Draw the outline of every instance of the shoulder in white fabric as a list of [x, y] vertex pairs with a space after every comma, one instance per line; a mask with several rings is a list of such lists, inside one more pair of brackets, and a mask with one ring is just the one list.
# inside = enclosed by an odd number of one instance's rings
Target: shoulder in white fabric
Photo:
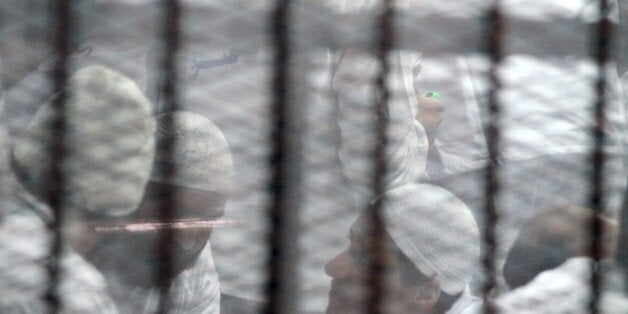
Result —
[[[593, 260], [587, 257], [580, 256], [569, 259], [559, 266], [541, 273], [526, 285], [513, 290], [497, 298], [496, 303], [502, 312], [507, 313], [590, 313], [588, 307], [591, 294], [590, 280]], [[599, 305], [602, 313], [627, 313], [628, 307], [628, 302], [620, 287], [614, 287], [605, 282], [603, 286]], [[604, 277], [614, 279], [610, 276], [621, 276], [619, 273], [613, 273], [603, 259], [601, 270]]]

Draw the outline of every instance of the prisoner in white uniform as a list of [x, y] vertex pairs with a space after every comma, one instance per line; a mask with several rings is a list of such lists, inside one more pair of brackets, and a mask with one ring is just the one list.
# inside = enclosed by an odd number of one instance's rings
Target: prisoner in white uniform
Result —
[[[120, 220], [121, 222], [137, 220], [142, 221], [158, 221], [164, 200], [162, 196], [165, 188], [175, 193], [171, 205], [174, 219], [212, 220], [222, 216], [231, 186], [233, 166], [228, 144], [221, 131], [207, 118], [191, 112], [176, 111], [158, 116], [156, 139], [158, 146], [173, 140], [175, 144], [173, 153], [158, 151], [155, 157], [152, 174], [143, 200], [136, 211]], [[159, 284], [156, 277], [163, 252], [157, 250], [161, 232], [149, 232], [108, 234], [91, 250], [87, 252], [88, 259], [96, 265], [107, 277], [109, 284], [108, 289], [122, 312], [155, 313], [160, 303]], [[168, 311], [175, 313], [219, 313], [220, 288], [209, 241], [211, 228], [190, 228], [174, 231], [174, 239], [169, 242], [172, 252], [173, 272], [168, 290]], [[174, 173], [168, 174], [167, 167], [174, 167]]]
[[[387, 235], [382, 239], [390, 268], [382, 272], [383, 280], [385, 313], [429, 313], [433, 312], [463, 313], [474, 304], [481, 303], [481, 299], [470, 294], [468, 285], [479, 270], [480, 246], [480, 236], [478, 227], [469, 209], [456, 197], [440, 187], [424, 184], [411, 184], [391, 189], [381, 196], [383, 203], [382, 211], [385, 229]], [[368, 290], [365, 279], [368, 263], [365, 253], [371, 228], [368, 215], [364, 214], [352, 225], [349, 236], [351, 243], [348, 249], [339, 254], [326, 264], [326, 272], [333, 279], [327, 313], [360, 313], [367, 310]]]
[[[52, 99], [40, 108], [26, 130], [15, 142], [10, 156], [3, 153], [12, 163], [16, 178], [7, 173], [2, 179], [8, 189], [3, 190], [0, 258], [0, 278], [1, 286], [0, 311], [8, 313], [23, 312], [45, 312], [47, 306], [44, 297], [49, 283], [46, 268], [49, 262], [52, 236], [48, 227], [57, 218], [44, 202], [50, 192], [50, 169], [60, 166], [64, 177], [64, 196], [61, 200], [64, 242], [60, 253], [61, 271], [57, 293], [63, 313], [117, 313], [117, 308], [107, 293], [105, 278], [76, 252], [84, 243], [77, 221], [88, 213], [97, 212], [104, 216], [115, 217], [133, 210], [140, 203], [149, 175], [154, 146], [153, 135], [155, 127], [148, 102], [133, 82], [119, 73], [103, 67], [88, 67], [77, 72], [70, 80], [66, 91], [68, 96], [64, 114], [66, 125], [64, 137], [65, 152], [62, 164], [53, 164], [51, 145], [54, 133], [51, 122], [59, 114], [54, 108]], [[18, 179], [24, 189], [11, 182]]]

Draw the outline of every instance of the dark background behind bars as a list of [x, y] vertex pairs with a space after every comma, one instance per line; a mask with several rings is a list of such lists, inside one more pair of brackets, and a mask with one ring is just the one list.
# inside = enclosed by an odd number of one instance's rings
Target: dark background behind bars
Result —
[[[342, 20], [337, 11], [319, 1], [286, 2], [292, 15], [289, 20], [271, 20], [282, 1], [193, 1], [181, 1], [180, 34], [176, 65], [179, 72], [176, 83], [180, 108], [209, 116], [224, 132], [230, 145], [235, 163], [236, 186], [224, 217], [247, 221], [246, 227], [216, 230], [211, 237], [223, 292], [264, 301], [268, 277], [267, 266], [271, 246], [266, 242], [273, 226], [285, 227], [288, 233], [279, 233], [283, 239], [291, 233], [299, 248], [295, 296], [299, 297], [295, 306], [302, 310], [320, 310], [326, 303], [329, 281], [323, 272], [323, 264], [346, 246], [349, 226], [369, 200], [348, 188], [337, 154], [339, 142], [338, 128], [335, 122], [338, 113], [329, 89], [328, 49], [350, 44], [369, 48], [379, 37], [373, 30], [374, 13], [352, 13]], [[451, 1], [417, 1], [416, 9], [399, 10], [396, 20], [396, 48], [415, 49], [424, 54], [423, 71], [416, 82], [422, 91], [436, 90], [453, 102], [479, 100], [479, 111], [487, 117], [483, 104], [489, 58], [487, 52], [487, 1]], [[167, 96], [159, 92], [159, 83], [169, 79], [163, 77], [160, 62], [164, 49], [161, 30], [165, 22], [158, 2], [138, 3], [120, 0], [84, 2], [76, 6], [76, 22], [69, 35], [77, 41], [67, 69], [71, 72], [85, 64], [104, 63], [122, 71], [136, 81], [154, 103], [156, 113], [166, 110]], [[48, 96], [49, 85], [43, 63], [51, 61], [56, 52], [46, 44], [53, 23], [47, 1], [0, 1], [1, 41], [21, 41], [20, 57], [2, 63], [2, 69], [25, 79], [2, 82], [4, 89], [17, 88], [23, 92], [14, 99], [4, 99], [0, 120], [11, 139], [22, 130], [36, 109]], [[502, 42], [504, 55], [521, 53], [564, 60], [591, 55], [596, 51], [598, 35], [615, 39], [611, 51], [617, 58], [620, 76], [626, 71], [626, 44], [627, 24], [616, 25], [614, 34], [597, 34], [594, 27], [558, 10], [547, 15], [541, 2], [529, 6], [503, 1], [503, 16], [506, 28]], [[235, 50], [241, 51], [235, 63], [199, 71], [197, 80], [190, 80], [192, 60], [219, 60]], [[279, 116], [274, 108], [283, 103], [287, 106], [288, 131], [295, 130], [282, 140], [272, 137]], [[288, 217], [289, 225], [272, 224], [267, 209], [292, 211], [298, 206], [298, 217]], [[275, 148], [295, 159], [279, 159], [285, 176], [273, 174], [276, 169], [269, 162]], [[462, 69], [479, 72], [475, 82], [453, 79]], [[270, 182], [297, 189], [291, 192], [268, 189]], [[290, 53], [289, 63], [277, 63], [274, 53]], [[282, 81], [276, 71], [284, 71], [292, 80]], [[628, 9], [625, 1], [619, 1], [624, 18]], [[276, 22], [284, 22], [284, 33], [274, 28]], [[452, 68], [452, 63], [467, 63], [467, 67]], [[280, 87], [287, 88], [287, 94], [282, 96]], [[446, 120], [440, 128], [451, 127]], [[532, 90], [525, 97], [536, 97]], [[282, 51], [282, 43], [289, 45]]]

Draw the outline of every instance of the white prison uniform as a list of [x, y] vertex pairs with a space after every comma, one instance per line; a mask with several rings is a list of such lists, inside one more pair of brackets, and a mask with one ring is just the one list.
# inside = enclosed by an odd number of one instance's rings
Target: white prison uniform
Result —
[[[521, 226], [541, 210], [575, 204], [587, 205], [590, 191], [591, 164], [589, 156], [594, 146], [591, 129], [595, 124], [593, 109], [596, 98], [595, 84], [597, 77], [597, 67], [593, 60], [566, 56], [535, 56], [518, 54], [506, 56], [500, 65], [499, 73], [502, 83], [499, 96], [501, 111], [499, 125], [501, 133], [499, 151], [499, 179], [500, 187], [497, 202], [500, 218], [497, 230], [499, 241], [497, 263], [501, 265]], [[489, 65], [488, 58], [477, 56], [466, 56], [459, 59], [468, 68], [454, 78], [472, 86], [478, 101], [467, 101], [461, 104], [446, 104], [446, 94], [442, 97], [445, 104], [444, 120], [435, 143], [439, 150], [444, 169], [440, 174], [430, 176], [432, 180], [444, 182], [443, 186], [461, 198], [474, 212], [481, 228], [483, 226], [485, 185], [483, 173], [487, 158], [486, 142], [480, 115], [481, 108], [478, 104], [489, 90], [485, 75]], [[626, 178], [623, 160], [626, 125], [625, 101], [616, 71], [610, 63], [606, 71], [608, 80], [606, 116], [607, 120], [604, 149], [607, 154], [604, 172], [604, 206], [610, 213], [618, 213], [622, 201]], [[531, 6], [547, 14], [530, 14], [530, 6], [518, 6], [511, 0], [503, 5], [509, 15], [550, 21], [554, 16], [578, 18], [583, 21], [591, 21], [590, 9], [584, 8], [584, 2], [560, 2], [540, 1]], [[451, 134], [458, 132], [468, 136], [460, 129], [475, 133], [468, 138], [479, 139], [468, 146]], [[450, 121], [448, 112], [453, 110], [466, 111], [458, 116], [466, 119]], [[425, 73], [430, 65], [426, 62], [423, 68]]]
[[[588, 154], [594, 145], [590, 129], [594, 126], [593, 107], [596, 96], [594, 86], [598, 69], [592, 60], [578, 59], [567, 57], [544, 57], [521, 55], [512, 55], [505, 58], [500, 66], [500, 75], [502, 82], [500, 101], [502, 111], [500, 119], [501, 135], [499, 157], [504, 161], [516, 161], [565, 154]], [[484, 166], [487, 153], [478, 105], [473, 96], [480, 97], [485, 95], [489, 87], [482, 78], [489, 66], [487, 59], [478, 57], [458, 57], [453, 63], [459, 68], [468, 67], [464, 71], [456, 72], [454, 80], [459, 80], [475, 93], [459, 104], [447, 104], [443, 123], [439, 129], [435, 143], [448, 174]], [[626, 134], [626, 123], [625, 100], [617, 71], [610, 66], [607, 70], [608, 83], [606, 116], [608, 121], [605, 149], [611, 156], [621, 156], [625, 151], [622, 142]], [[542, 0], [525, 6], [516, 5], [516, 1], [505, 1], [504, 10], [515, 16], [545, 20], [551, 20], [552, 16], [570, 16], [589, 22], [594, 14], [583, 1], [559, 2]], [[455, 118], [448, 115], [448, 111], [461, 111], [466, 113]], [[616, 1], [614, 7], [612, 19], [616, 21]], [[473, 142], [467, 133], [473, 133], [473, 138], [478, 140]], [[431, 70], [425, 66], [425, 73]]]
[[220, 297], [220, 288], [218, 274], [215, 268], [210, 242], [208, 242], [193, 267], [181, 273], [174, 281], [171, 290], [172, 313], [219, 313]]
[[[589, 153], [593, 143], [591, 132], [594, 122], [592, 109], [596, 96], [594, 86], [598, 69], [593, 60], [578, 59], [569, 57], [543, 57], [524, 55], [508, 55], [500, 66], [500, 76], [502, 83], [500, 101], [502, 111], [499, 123], [502, 135], [500, 143], [500, 158], [505, 161], [516, 161], [552, 155]], [[477, 56], [456, 57], [446, 56], [437, 59], [444, 61], [425, 65], [421, 76], [416, 79], [418, 87], [432, 80], [442, 79], [444, 75], [451, 77], [445, 84], [452, 85], [455, 80], [464, 95], [460, 103], [446, 103], [448, 95], [442, 94], [445, 104], [444, 121], [439, 129], [435, 144], [446, 169], [450, 173], [484, 166], [487, 155], [485, 138], [478, 98], [485, 97], [489, 87], [485, 79], [489, 64], [488, 59]], [[549, 21], [554, 17], [579, 19], [584, 22], [594, 21], [596, 14], [591, 3], [584, 1], [559, 2], [548, 0], [541, 0], [521, 6], [517, 0], [504, 1], [503, 10], [510, 16], [534, 20]], [[608, 84], [607, 97], [607, 116], [608, 121], [606, 151], [613, 155], [625, 153], [621, 142], [626, 133], [626, 113], [621, 84], [616, 70], [610, 66], [607, 70]], [[611, 20], [617, 21], [617, 1], [611, 1]], [[462, 113], [453, 117], [450, 113], [454, 111]]]
[[[219, 313], [220, 297], [220, 286], [211, 251], [211, 247], [208, 242], [191, 268], [184, 271], [175, 277], [169, 290], [169, 304], [167, 309], [169, 313]], [[122, 313], [157, 313], [160, 301], [158, 288], [151, 288], [133, 287], [122, 281], [117, 274], [106, 274], [108, 282], [108, 290]]]
[[[589, 181], [588, 171], [590, 163], [588, 156], [593, 148], [592, 128], [594, 124], [593, 116], [595, 67], [592, 63], [582, 60], [545, 60], [535, 57], [519, 55], [506, 58], [502, 70], [503, 83], [501, 103], [503, 109], [500, 126], [502, 131], [499, 156], [503, 164], [500, 169], [502, 176], [501, 207], [504, 211], [502, 222], [508, 228], [509, 224], [519, 225], [544, 208], [576, 203], [585, 204]], [[616, 76], [611, 75], [610, 88], [608, 95], [606, 141], [604, 148], [608, 155], [605, 172], [606, 207], [615, 214], [621, 205], [625, 181], [621, 157], [624, 152], [623, 143], [626, 125], [624, 110], [625, 106]], [[450, 158], [447, 154], [456, 154], [452, 150], [440, 154], [446, 168]], [[505, 243], [513, 241], [516, 232], [508, 232]], [[481, 168], [484, 163], [469, 164], [469, 168]], [[455, 173], [457, 164], [451, 167]], [[554, 189], [557, 193], [549, 196]], [[448, 129], [441, 129], [445, 134]], [[441, 144], [437, 138], [436, 145]]]
[[[585, 257], [576, 257], [568, 260], [558, 267], [541, 273], [526, 285], [518, 288], [497, 298], [495, 302], [503, 313], [589, 313], [588, 306], [591, 295], [590, 280], [592, 259]], [[606, 287], [602, 291], [602, 296], [599, 303], [601, 313], [628, 313], [628, 300], [623, 295], [621, 287], [621, 281], [617, 273], [606, 267], [602, 261], [602, 274], [604, 275]]]
[[481, 307], [483, 303], [482, 298], [471, 294], [469, 284], [465, 288], [465, 289], [461, 295], [452, 306], [445, 314], [468, 314], [473, 313], [473, 309]]
[[[509, 55], [500, 63], [501, 94], [499, 99], [502, 111], [499, 123], [501, 128], [500, 156], [504, 161], [520, 160], [556, 154], [589, 153], [593, 143], [590, 129], [594, 124], [592, 107], [596, 96], [594, 86], [598, 69], [593, 60], [549, 56]], [[489, 87], [485, 79], [489, 65], [489, 59], [477, 56], [457, 57], [435, 65], [443, 67], [442, 72], [453, 71], [449, 74], [459, 84], [466, 94], [463, 103], [446, 104], [445, 118], [439, 130], [439, 135], [435, 142], [445, 166], [453, 171], [457, 168], [464, 169], [483, 166], [479, 161], [487, 156], [478, 102], [474, 97], [485, 97]], [[535, 1], [523, 6], [516, 0], [504, 1], [503, 10], [508, 16], [532, 20], [551, 21], [553, 17], [570, 18], [584, 22], [595, 22], [596, 15], [593, 4], [582, 1], [559, 2], [548, 0]], [[623, 154], [620, 142], [625, 133], [625, 105], [618, 75], [612, 65], [607, 69], [608, 85], [607, 114], [608, 124], [606, 149], [610, 154]], [[617, 1], [611, 1], [611, 20], [617, 21]], [[463, 118], [457, 116], [453, 122], [447, 111], [464, 112]], [[431, 69], [424, 67], [426, 74], [438, 79], [439, 73], [428, 74]], [[469, 139], [469, 133], [473, 133], [474, 142]], [[518, 40], [516, 32], [510, 35]], [[452, 71], [451, 66], [461, 70]], [[420, 76], [419, 81], [426, 78]]]
[[[332, 87], [337, 98], [340, 111], [338, 121], [341, 133], [341, 143], [339, 155], [345, 174], [359, 190], [368, 193], [373, 175], [374, 161], [371, 153], [376, 143], [374, 128], [377, 120], [377, 114], [374, 107], [374, 83], [378, 74], [378, 60], [366, 51], [349, 48], [333, 53], [332, 61], [336, 67], [332, 76]], [[389, 56], [390, 71], [387, 78], [387, 86], [390, 92], [390, 97], [387, 109], [389, 114], [386, 155], [388, 169], [385, 178], [386, 189], [414, 182], [425, 173], [427, 156], [428, 142], [425, 130], [414, 118], [418, 110], [418, 105], [413, 85], [414, 68], [422, 57], [418, 52], [394, 50]], [[359, 1], [331, 0], [325, 3], [340, 13], [372, 10], [380, 2], [365, 0]], [[409, 7], [411, 1], [405, 0], [395, 3], [396, 7], [400, 9]]]
[[[0, 313], [43, 313], [48, 310], [45, 296], [49, 283], [46, 265], [49, 259], [51, 240], [50, 232], [46, 227], [42, 218], [46, 213], [42, 206], [21, 198], [15, 199], [4, 197], [0, 205], [5, 210], [0, 223]], [[60, 253], [61, 263], [61, 272], [58, 287], [58, 294], [61, 304], [60, 313], [119, 313], [113, 301], [106, 292], [106, 287], [104, 278], [94, 267], [75, 252], [67, 248]]]
[[[362, 191], [368, 192], [374, 163], [371, 153], [376, 144], [374, 127], [378, 116], [373, 105], [374, 80], [377, 75], [377, 59], [363, 52], [348, 49], [336, 55], [337, 68], [333, 80], [333, 87], [337, 96], [340, 114], [338, 122], [341, 130], [341, 145], [339, 154], [345, 174]], [[388, 127], [388, 143], [386, 151], [388, 169], [385, 177], [386, 189], [411, 183], [424, 174], [427, 157], [428, 142], [424, 128], [414, 118], [418, 108], [416, 97], [412, 86], [413, 68], [420, 55], [412, 52], [396, 52], [390, 56], [391, 69], [388, 82], [388, 86], [391, 92], [388, 107], [389, 120]]]
[[[48, 309], [48, 305], [44, 298], [49, 284], [47, 266], [49, 260], [52, 236], [46, 225], [53, 218], [48, 207], [36, 201], [34, 197], [25, 191], [9, 168], [9, 142], [6, 135], [5, 125], [0, 125], [0, 255], [0, 313], [45, 313]], [[105, 280], [99, 271], [69, 247], [65, 247], [60, 254], [60, 278], [57, 287], [61, 313], [118, 313], [113, 301], [107, 293]]]

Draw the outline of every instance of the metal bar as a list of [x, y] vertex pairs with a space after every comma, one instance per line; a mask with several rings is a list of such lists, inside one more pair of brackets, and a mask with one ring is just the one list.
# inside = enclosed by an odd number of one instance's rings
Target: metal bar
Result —
[[[605, 91], [608, 85], [606, 76], [611, 55], [611, 45], [613, 25], [609, 19], [610, 7], [608, 0], [599, 0], [600, 19], [593, 34], [592, 42], [595, 46], [593, 54], [598, 66], [598, 76], [595, 85], [597, 96], [594, 106], [594, 118], [595, 124], [592, 130], [592, 134], [594, 145], [591, 154], [592, 169], [591, 182], [590, 207], [600, 214], [605, 211], [603, 201], [603, 186], [604, 180], [603, 173], [605, 158], [604, 150], [605, 136], [604, 130], [606, 126], [605, 109], [607, 100]], [[600, 215], [594, 215], [591, 224], [591, 255], [594, 260], [591, 270], [591, 283], [592, 294], [589, 306], [590, 313], [599, 313], [599, 300], [603, 278], [597, 263], [602, 257], [602, 235], [604, 231]]]
[[[178, 90], [177, 86], [178, 80], [176, 65], [176, 58], [180, 43], [180, 30], [181, 6], [178, 0], [164, 0], [162, 9], [163, 27], [162, 32], [163, 54], [161, 62], [163, 76], [161, 81], [160, 90], [166, 112], [176, 111], [178, 107]], [[171, 239], [176, 235], [174, 229], [166, 228], [160, 235], [156, 254], [162, 257], [156, 276], [160, 292], [158, 313], [168, 313], [169, 300], [169, 290], [174, 271], [172, 254], [173, 250]], [[159, 218], [162, 223], [168, 223], [174, 220], [173, 208], [176, 197], [175, 191], [169, 188], [164, 188], [160, 190], [161, 199], [159, 213]], [[173, 156], [175, 152], [176, 141], [174, 136], [167, 136], [163, 142], [158, 143], [157, 150], [168, 156]], [[174, 177], [176, 170], [173, 163], [165, 163], [163, 171], [166, 177]], [[172, 130], [174, 122], [170, 119], [165, 119], [165, 130]]]
[[[427, 15], [420, 10], [408, 11], [396, 17], [397, 31], [395, 49], [419, 50], [425, 55], [440, 55], [444, 53], [461, 54], [484, 52], [483, 24], [477, 16], [468, 16], [464, 17], [434, 13]], [[592, 26], [576, 18], [556, 16], [547, 21], [537, 21], [513, 16], [508, 22], [508, 26], [517, 37], [509, 40], [503, 51], [504, 55], [517, 54], [524, 54], [540, 56], [565, 56], [588, 57], [589, 43], [586, 35]], [[319, 1], [308, 5], [312, 17], [317, 17], [299, 25], [299, 39], [306, 48], [334, 49], [338, 47], [354, 47], [368, 50], [375, 39], [371, 33], [363, 30], [371, 28], [371, 12], [347, 13], [343, 14], [331, 11]], [[262, 44], [266, 29], [265, 11], [242, 7], [242, 11], [230, 17], [229, 22], [224, 22], [224, 12], [209, 6], [196, 6], [185, 15], [190, 25], [207, 25], [207, 21], [215, 20], [221, 23], [202, 28], [193, 28], [186, 30], [186, 37], [192, 42], [205, 42], [217, 48], [226, 45], [224, 41], [218, 40], [215, 35], [220, 33], [222, 38], [231, 38], [242, 42]], [[123, 3], [115, 6], [103, 5], [108, 14], [115, 16], [128, 16], [117, 11], [128, 10]], [[141, 36], [132, 32], [121, 32], [132, 40], [141, 40]], [[623, 24], [618, 31], [623, 34], [628, 34], [628, 24]], [[113, 31], [126, 24], [122, 21], [110, 26]], [[225, 50], [232, 47], [224, 46]], [[127, 4], [131, 9], [133, 4]]]
[[[444, 53], [461, 54], [484, 52], [483, 22], [476, 16], [464, 17], [434, 14], [426, 15], [417, 10], [405, 12], [396, 18], [397, 30], [397, 39], [394, 44], [394, 49], [420, 50], [424, 55], [440, 55]], [[588, 57], [589, 43], [586, 34], [591, 25], [574, 18], [556, 16], [548, 21], [527, 20], [520, 17], [509, 19], [508, 26], [517, 37], [526, 40], [513, 40], [503, 47], [503, 55], [524, 54], [542, 56], [563, 56]], [[300, 25], [298, 31], [300, 35], [299, 40], [308, 48], [334, 49], [338, 47], [353, 47], [368, 50], [376, 39], [370, 32], [363, 32], [371, 27], [371, 12], [347, 13], [343, 14], [329, 11], [322, 5], [311, 5], [311, 16], [319, 17]], [[211, 33], [204, 29], [195, 29], [186, 34], [193, 42], [217, 42], [212, 36], [217, 33], [227, 38], [236, 38], [244, 42], [259, 43], [265, 25], [259, 20], [250, 17], [263, 14], [252, 10], [245, 15], [235, 16], [227, 23], [222, 23], [211, 28]], [[220, 12], [212, 12], [211, 8], [199, 8], [189, 15], [192, 24], [196, 20], [208, 20]], [[622, 25], [622, 33], [628, 33], [628, 25]]]
[[385, 200], [384, 194], [386, 190], [386, 184], [385, 179], [388, 168], [386, 149], [388, 145], [387, 131], [389, 122], [388, 105], [391, 95], [387, 84], [390, 71], [389, 56], [395, 40], [394, 9], [394, 0], [382, 0], [381, 12], [374, 24], [374, 32], [377, 38], [373, 43], [373, 51], [378, 63], [379, 71], [374, 88], [375, 95], [373, 104], [377, 117], [375, 128], [375, 134], [376, 144], [373, 151], [374, 169], [373, 177], [371, 182], [373, 194], [378, 199], [367, 210], [369, 221], [371, 225], [367, 251], [368, 262], [366, 282], [369, 286], [369, 301], [366, 307], [372, 313], [386, 313], [385, 303], [386, 289], [385, 272], [390, 269], [391, 263], [385, 252], [384, 241], [386, 233], [382, 216], [383, 204]]
[[501, 82], [498, 72], [503, 56], [504, 18], [501, 11], [499, 0], [495, 0], [488, 11], [488, 31], [487, 35], [488, 53], [491, 63], [489, 74], [490, 88], [488, 94], [488, 117], [486, 130], [489, 161], [486, 169], [485, 212], [485, 221], [483, 239], [486, 249], [482, 261], [486, 277], [483, 290], [484, 308], [484, 313], [496, 313], [496, 309], [489, 297], [496, 287], [496, 261], [497, 241], [496, 226], [499, 219], [497, 204], [500, 189], [499, 174], [499, 153], [501, 132], [500, 127], [500, 120], [501, 108], [498, 97], [501, 86]]
[[57, 293], [61, 276], [61, 253], [64, 241], [63, 232], [64, 222], [64, 199], [66, 192], [66, 178], [64, 172], [66, 149], [65, 137], [66, 139], [66, 106], [68, 95], [65, 88], [69, 75], [68, 67], [71, 50], [71, 30], [73, 22], [72, 5], [70, 0], [56, 0], [51, 11], [51, 21], [53, 22], [54, 32], [52, 39], [52, 46], [55, 56], [55, 64], [51, 76], [53, 83], [53, 91], [59, 93], [52, 101], [52, 105], [56, 114], [53, 119], [52, 126], [52, 142], [48, 149], [51, 156], [51, 162], [54, 166], [50, 171], [48, 195], [46, 195], [46, 202], [51, 208], [54, 218], [49, 222], [48, 227], [51, 232], [52, 238], [50, 252], [50, 260], [48, 266], [49, 285], [45, 297], [48, 303], [50, 312], [54, 313], [61, 312], [62, 302]]
[[301, 179], [301, 143], [298, 110], [290, 99], [293, 93], [291, 69], [290, 65], [294, 62], [294, 50], [290, 36], [291, 17], [293, 1], [287, 0], [277, 0], [273, 10], [267, 21], [270, 25], [270, 38], [273, 50], [273, 75], [271, 89], [273, 96], [271, 103], [270, 120], [273, 126], [271, 135], [272, 151], [269, 162], [272, 172], [270, 186], [271, 200], [268, 210], [271, 228], [269, 235], [270, 254], [268, 264], [267, 304], [265, 313], [298, 313], [298, 274], [297, 270], [298, 260], [298, 216], [301, 199], [300, 185]]
[[[618, 242], [617, 252], [616, 259], [618, 264], [622, 269], [624, 273], [628, 273], [628, 188], [624, 192], [624, 196], [622, 209], [620, 215], [621, 220], [619, 228], [620, 232]], [[624, 293], [628, 293], [628, 280], [624, 280]]]
[[91, 228], [96, 232], [107, 233], [134, 233], [155, 232], [166, 229], [187, 230], [193, 229], [200, 230], [212, 230], [213, 228], [228, 227], [237, 227], [246, 225], [244, 221], [230, 219], [212, 220], [184, 219], [186, 220], [177, 220], [169, 222], [148, 222], [126, 223], [111, 223], [111, 224], [99, 222], [91, 224]]
[[[619, 76], [628, 70], [628, 39], [626, 35], [628, 34], [628, 1], [618, 1], [617, 5], [619, 9], [619, 25], [616, 26], [616, 31], [619, 36], [616, 36], [615, 39], [618, 47], [617, 52], [617, 59]], [[628, 93], [628, 91], [624, 92]]]

